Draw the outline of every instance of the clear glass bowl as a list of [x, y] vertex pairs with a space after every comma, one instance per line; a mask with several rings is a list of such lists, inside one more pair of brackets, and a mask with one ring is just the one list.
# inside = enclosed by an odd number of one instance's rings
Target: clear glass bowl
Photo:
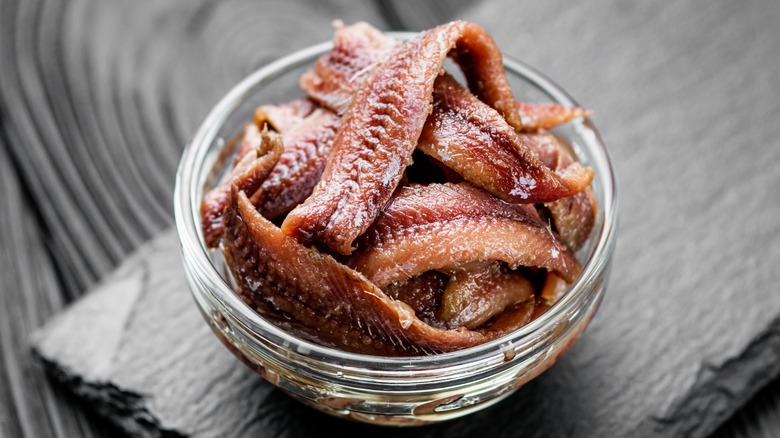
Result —
[[[257, 71], [230, 90], [209, 113], [184, 151], [176, 179], [175, 212], [185, 268], [192, 292], [203, 315], [221, 341], [241, 360], [270, 382], [310, 406], [333, 415], [365, 422], [398, 426], [427, 424], [454, 418], [483, 409], [506, 397], [555, 363], [577, 340], [595, 313], [606, 288], [616, 231], [616, 188], [609, 156], [593, 124], [588, 120], [577, 120], [555, 129], [557, 135], [568, 141], [576, 157], [596, 172], [592, 187], [600, 209], [596, 225], [588, 242], [578, 255], [584, 269], [566, 295], [545, 313], [519, 330], [491, 342], [457, 352], [421, 357], [383, 357], [350, 353], [308, 342], [282, 330], [263, 318], [237, 297], [220, 251], [208, 251], [203, 242], [199, 212], [202, 195], [225, 173], [228, 163], [213, 171], [222, 147], [252, 117], [254, 108], [264, 103], [277, 103], [303, 96], [297, 84], [299, 76], [321, 55], [330, 49], [332, 43], [323, 43], [292, 54]], [[505, 67], [516, 98], [528, 101], [553, 101], [567, 106], [578, 105], [566, 92], [534, 68], [506, 58]], [[400, 38], [409, 38], [411, 34], [395, 34]]]

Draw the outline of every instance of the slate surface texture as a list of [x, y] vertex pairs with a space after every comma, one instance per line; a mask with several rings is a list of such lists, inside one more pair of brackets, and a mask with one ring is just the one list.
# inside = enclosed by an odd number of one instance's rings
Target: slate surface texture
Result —
[[[234, 82], [271, 59], [329, 37], [332, 18], [369, 20], [384, 28], [421, 28], [457, 16], [485, 25], [505, 53], [542, 69], [595, 113], [594, 120], [611, 150], [620, 183], [621, 225], [611, 283], [601, 310], [579, 343], [556, 366], [501, 404], [463, 420], [407, 432], [412, 436], [516, 436], [706, 436], [773, 436], [780, 426], [777, 380], [728, 423], [717, 428], [780, 372], [780, 237], [780, 110], [779, 3], [767, 1], [649, 4], [602, 1], [575, 4], [559, 0], [531, 3], [494, 0], [450, 10], [440, 2], [416, 9], [409, 2], [283, 1], [4, 1], [0, 2], [0, 168], [2, 305], [0, 431], [10, 436], [104, 436], [119, 429], [137, 435], [309, 436], [325, 427], [339, 427], [346, 435], [392, 435], [398, 431], [342, 422], [299, 405], [239, 364], [220, 346], [201, 319], [184, 284], [173, 231], [160, 232], [171, 225], [172, 177], [182, 146], [208, 107]], [[93, 291], [50, 322], [35, 337], [36, 348], [62, 386], [49, 384], [26, 346], [29, 334], [55, 311], [91, 287]], [[67, 387], [110, 422], [104, 424], [62, 389]], [[107, 274], [132, 251], [157, 234], [113, 273]]]

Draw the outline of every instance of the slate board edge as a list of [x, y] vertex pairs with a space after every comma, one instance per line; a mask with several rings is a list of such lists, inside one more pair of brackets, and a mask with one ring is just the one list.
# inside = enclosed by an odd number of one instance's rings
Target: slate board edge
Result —
[[85, 401], [92, 410], [118, 426], [130, 436], [149, 437], [183, 437], [180, 432], [163, 427], [158, 418], [147, 409], [148, 403], [145, 395], [118, 386], [106, 380], [84, 377], [90, 375], [73, 369], [68, 365], [46, 358], [44, 341], [50, 330], [57, 327], [58, 323], [85, 300], [90, 300], [104, 288], [123, 279], [140, 268], [143, 272], [142, 276], [147, 279], [149, 267], [144, 258], [148, 253], [160, 250], [159, 240], [170, 234], [176, 233], [174, 228], [168, 228], [140, 246], [103, 279], [88, 290], [80, 299], [73, 302], [32, 333], [30, 338], [31, 352], [42, 363], [46, 373], [79, 398]]
[[128, 435], [145, 437], [164, 436], [178, 437], [185, 436], [175, 431], [164, 429], [159, 422], [145, 407], [144, 396], [118, 387], [108, 382], [95, 381], [91, 382], [78, 377], [78, 374], [40, 355], [37, 350], [33, 348], [33, 354], [41, 360], [46, 370], [52, 377], [65, 386], [78, 397], [88, 402], [90, 407], [99, 414], [120, 426]]
[[638, 429], [644, 433], [654, 432], [662, 435], [673, 434], [677, 436], [709, 436], [734, 415], [763, 388], [780, 376], [780, 318], [775, 318], [761, 334], [753, 339], [741, 353], [719, 366], [704, 364], [686, 397], [681, 398], [671, 406], [669, 413], [660, 418], [645, 420], [655, 422], [655, 428], [643, 423]]

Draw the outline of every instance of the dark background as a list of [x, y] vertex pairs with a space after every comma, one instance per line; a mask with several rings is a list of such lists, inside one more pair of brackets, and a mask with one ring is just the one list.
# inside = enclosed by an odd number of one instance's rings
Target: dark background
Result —
[[[754, 62], [738, 55], [740, 47], [777, 43], [778, 8], [770, 2], [719, 2], [708, 15], [708, 4], [659, 11], [619, 2], [527, 4], [507, 9], [508, 1], [478, 2], [470, 0], [420, 2], [406, 1], [349, 2], [338, 0], [319, 1], [93, 0], [0, 0], [0, 289], [0, 433], [9, 436], [100, 436], [117, 431], [45, 374], [42, 365], [30, 353], [28, 336], [61, 308], [79, 297], [141, 244], [172, 225], [173, 177], [183, 146], [209, 107], [233, 84], [258, 67], [293, 50], [331, 38], [331, 20], [340, 18], [348, 22], [362, 19], [388, 30], [420, 30], [463, 15], [477, 18], [500, 42], [519, 37], [536, 48], [512, 53], [549, 73], [574, 95], [588, 103], [621, 102], [627, 110], [644, 107], [663, 111], [665, 99], [686, 99], [686, 79], [663, 95], [649, 91], [640, 96], [631, 89], [608, 89], [610, 81], [620, 81], [620, 73], [601, 55], [599, 90], [586, 85], [576, 68], [564, 69], [566, 52], [555, 46], [544, 50], [545, 38], [524, 33], [529, 23], [541, 20], [574, 26], [581, 22], [621, 23], [611, 45], [594, 47], [586, 42], [571, 44], [594, 52], [637, 57], [637, 72], [658, 63], [657, 72], [678, 74], [697, 67], [697, 56], [714, 28], [722, 28], [723, 46], [711, 49], [738, 62]], [[771, 436], [780, 432], [780, 382], [775, 380], [715, 433], [724, 436]], [[777, 62], [764, 58], [744, 68], [753, 84], [772, 83], [777, 92]], [[608, 140], [623, 143], [630, 138], [598, 116], [611, 111], [597, 106], [595, 119]], [[655, 35], [636, 35], [644, 16], [650, 21], [666, 13], [672, 28], [654, 27]], [[749, 106], [741, 105], [734, 115], [738, 121], [760, 117], [778, 124], [777, 114], [752, 114]], [[671, 109], [663, 121], [696, 120], [708, 114]], [[647, 53], [623, 52], [631, 39], [656, 38], [663, 43], [631, 46], [647, 49]], [[611, 145], [624, 161], [632, 161], [631, 144]], [[637, 127], [650, 135], [664, 127], [636, 118]], [[672, 34], [682, 31], [687, 45], [679, 51]], [[745, 80], [737, 64], [727, 80]], [[727, 120], [711, 120], [714, 126], [731, 123], [739, 130], [745, 125]], [[632, 187], [631, 177], [618, 172], [625, 186]], [[593, 97], [608, 92], [612, 100]], [[713, 103], [719, 86], [713, 84]], [[706, 82], [706, 71], [696, 80]], [[726, 213], [739, 218], [739, 210]], [[580, 34], [567, 28], [574, 39]], [[679, 52], [681, 59], [666, 55]], [[767, 147], [776, 151], [777, 141]]]

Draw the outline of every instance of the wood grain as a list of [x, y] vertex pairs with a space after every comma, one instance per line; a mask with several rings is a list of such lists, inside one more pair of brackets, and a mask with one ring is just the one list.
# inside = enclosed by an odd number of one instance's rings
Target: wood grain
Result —
[[89, 421], [78, 401], [62, 387], [50, 384], [39, 361], [35, 360], [30, 353], [28, 342], [32, 332], [63, 307], [64, 297], [39, 225], [39, 220], [28, 204], [29, 194], [20, 183], [13, 167], [4, 141], [0, 136], [0, 199], [3, 207], [0, 212], [0, 274], [0, 373], [0, 436], [16, 437], [23, 436], [67, 437], [78, 436], [89, 437], [98, 436], [112, 430], [93, 419]]

